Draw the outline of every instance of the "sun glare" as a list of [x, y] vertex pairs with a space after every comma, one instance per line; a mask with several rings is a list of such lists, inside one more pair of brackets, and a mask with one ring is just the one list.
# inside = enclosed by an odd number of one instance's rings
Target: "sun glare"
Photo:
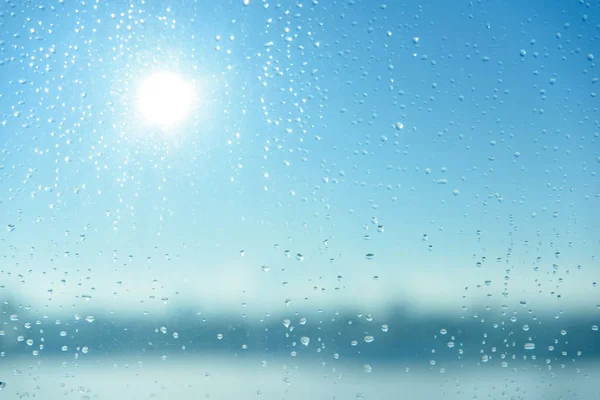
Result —
[[139, 108], [144, 118], [151, 123], [161, 125], [172, 125], [182, 120], [190, 108], [192, 100], [192, 91], [190, 86], [178, 76], [171, 73], [161, 72], [152, 75], [143, 82], [139, 88], [138, 95], [138, 102]]

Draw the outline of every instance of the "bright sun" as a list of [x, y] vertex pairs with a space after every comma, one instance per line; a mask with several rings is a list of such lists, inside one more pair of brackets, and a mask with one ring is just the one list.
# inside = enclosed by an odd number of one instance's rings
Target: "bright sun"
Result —
[[152, 75], [141, 84], [138, 93], [138, 104], [141, 112], [145, 119], [149, 122], [160, 125], [171, 125], [180, 121], [186, 114], [191, 106], [192, 98], [192, 91], [189, 85], [176, 75], [165, 72], [160, 72]]

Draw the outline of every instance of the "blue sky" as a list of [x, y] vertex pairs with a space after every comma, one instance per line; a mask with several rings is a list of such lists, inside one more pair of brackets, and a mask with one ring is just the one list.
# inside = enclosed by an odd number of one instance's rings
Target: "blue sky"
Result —
[[[380, 309], [397, 302], [412, 304], [417, 312], [462, 312], [462, 307], [527, 303], [552, 314], [564, 307], [577, 312], [593, 312], [597, 300], [599, 218], [597, 173], [599, 165], [597, 90], [598, 6], [581, 4], [445, 2], [435, 4], [352, 2], [267, 3], [255, 1], [212, 4], [181, 2], [164, 3], [68, 2], [1, 9], [0, 69], [1, 223], [16, 227], [0, 231], [3, 296], [42, 308], [72, 307], [80, 311], [111, 308], [167, 312], [187, 303], [226, 308], [251, 313], [286, 312], [285, 299], [293, 300], [290, 307]], [[136, 108], [136, 88], [155, 71], [174, 71], [194, 87], [197, 102], [185, 121], [164, 131], [145, 123]]]

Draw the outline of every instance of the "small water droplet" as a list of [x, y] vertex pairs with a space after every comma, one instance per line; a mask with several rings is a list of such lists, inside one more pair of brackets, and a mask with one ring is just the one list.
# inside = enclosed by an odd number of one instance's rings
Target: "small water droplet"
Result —
[[261, 270], [264, 272], [268, 272], [270, 269], [270, 267], [266, 265], [262, 265], [264, 266], [261, 266]]
[[366, 256], [365, 256], [367, 260], [373, 260], [373, 259], [375, 255], [372, 253], [367, 253]]
[[381, 327], [381, 330], [384, 332], [388, 332], [389, 328], [387, 324], [383, 324]]
[[364, 337], [364, 341], [367, 343], [371, 343], [376, 339], [373, 336], [369, 335], [368, 335]]
[[302, 336], [304, 337], [301, 337], [301, 342], [304, 346], [308, 346], [309, 342], [310, 342], [310, 338], [306, 336]]
[[95, 321], [95, 317], [90, 315], [91, 316], [87, 316], [86, 319], [87, 322], [91, 323]]
[[298, 261], [302, 261], [304, 260], [304, 256], [302, 254], [298, 253], [296, 256], [296, 258]]
[[529, 343], [525, 343], [524, 348], [526, 350], [534, 350], [535, 348], [535, 344], [530, 342]]
[[372, 368], [371, 365], [367, 364], [365, 364], [364, 367], [363, 366], [365, 372], [370, 373], [372, 372]]
[[220, 340], [224, 339], [223, 338], [223, 334], [222, 333], [218, 333], [217, 335], [217, 339]]

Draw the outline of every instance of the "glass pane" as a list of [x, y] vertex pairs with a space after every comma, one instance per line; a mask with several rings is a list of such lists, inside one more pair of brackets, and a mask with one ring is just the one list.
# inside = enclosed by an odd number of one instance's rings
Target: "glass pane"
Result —
[[595, 398], [600, 344], [599, 242], [600, 234], [598, 67], [600, 12], [598, 2], [366, 1], [272, 1], [268, 0], [200, 1], [5, 1], [0, 4], [0, 348], [0, 398], [73, 399], [373, 399], [490, 399]]

